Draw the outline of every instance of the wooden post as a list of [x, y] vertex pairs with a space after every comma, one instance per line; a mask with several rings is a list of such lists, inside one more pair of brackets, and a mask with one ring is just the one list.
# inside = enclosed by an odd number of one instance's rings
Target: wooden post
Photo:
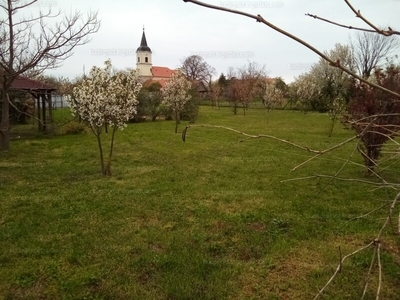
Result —
[[53, 134], [53, 108], [52, 97], [51, 92], [47, 91], [46, 90], [46, 94], [44, 96], [48, 104], [49, 110], [49, 120], [48, 118], [50, 129], [50, 134]]
[[42, 115], [43, 121], [42, 119], [43, 124], [42, 128], [43, 132], [46, 132], [47, 128], [46, 123], [47, 125], [46, 118], [46, 107], [45, 96], [42, 92], [40, 95], [39, 93], [39, 96], [42, 100]]
[[42, 129], [41, 115], [40, 98], [39, 96], [32, 93], [31, 94], [35, 99], [37, 102], [37, 110], [38, 126], [38, 130], [41, 131]]

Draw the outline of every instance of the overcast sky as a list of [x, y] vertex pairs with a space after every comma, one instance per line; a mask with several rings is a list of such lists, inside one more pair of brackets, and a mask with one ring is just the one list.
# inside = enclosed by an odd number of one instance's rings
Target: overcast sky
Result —
[[[82, 73], [85, 67], [86, 72], [94, 65], [102, 65], [107, 58], [111, 59], [116, 68], [136, 67], [136, 59], [135, 52], [140, 42], [144, 24], [148, 45], [153, 53], [153, 65], [177, 68], [185, 57], [194, 54], [199, 54], [212, 66], [216, 69], [216, 77], [222, 72], [226, 73], [229, 67], [242, 67], [250, 61], [264, 65], [270, 77], [280, 76], [287, 82], [291, 82], [293, 78], [308, 70], [311, 64], [318, 61], [318, 56], [300, 44], [251, 19], [205, 8], [178, 0], [40, 0], [33, 9], [46, 9], [49, 4], [53, 10], [60, 10], [67, 14], [76, 10], [83, 12], [97, 11], [102, 24], [98, 33], [94, 34], [90, 43], [76, 48], [73, 56], [67, 60], [61, 68], [46, 73], [53, 75], [73, 78]], [[348, 43], [352, 31], [328, 24], [306, 16], [305, 13], [310, 13], [342, 23], [354, 26], [366, 27], [360, 19], [356, 18], [344, 2], [340, 0], [319, 0], [236, 1], [224, 0], [204, 0], [208, 3], [245, 11], [252, 14], [259, 14], [277, 26], [303, 39], [320, 50], [331, 50], [336, 42]], [[396, 30], [400, 29], [398, 16], [400, 9], [400, 0], [352, 0], [351, 2], [365, 16], [374, 23], [381, 26], [390, 26]]]

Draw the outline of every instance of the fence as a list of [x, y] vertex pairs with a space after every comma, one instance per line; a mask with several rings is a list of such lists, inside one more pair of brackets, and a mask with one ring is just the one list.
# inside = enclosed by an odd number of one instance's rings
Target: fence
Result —
[[69, 107], [68, 103], [63, 95], [57, 94], [53, 94], [52, 97], [52, 108], [54, 109], [67, 108]]

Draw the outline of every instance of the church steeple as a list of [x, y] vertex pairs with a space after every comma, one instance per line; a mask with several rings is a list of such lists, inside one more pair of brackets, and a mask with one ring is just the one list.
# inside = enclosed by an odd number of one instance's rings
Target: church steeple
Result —
[[139, 71], [140, 76], [147, 77], [152, 77], [151, 66], [152, 68], [152, 52], [150, 48], [151, 47], [148, 47], [144, 28], [143, 26], [143, 31], [140, 45], [137, 49], [136, 54], [137, 60], [136, 64], [137, 68]]
[[143, 26], [143, 31], [140, 45], [137, 50], [138, 51], [147, 51], [151, 53], [151, 49], [148, 47], [146, 38], [145, 33], [144, 27]]

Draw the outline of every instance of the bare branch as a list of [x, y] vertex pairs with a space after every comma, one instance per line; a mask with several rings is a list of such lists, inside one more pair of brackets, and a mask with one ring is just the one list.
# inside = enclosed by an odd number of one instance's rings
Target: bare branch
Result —
[[368, 244], [362, 247], [343, 257], [337, 267], [334, 273], [328, 281], [324, 286], [324, 287], [320, 289], [317, 295], [313, 298], [314, 300], [321, 296], [324, 291], [330, 284], [339, 272], [344, 261], [348, 258], [370, 247], [374, 245], [375, 241], [373, 241]]
[[[361, 19], [378, 33], [379, 33], [386, 36], [390, 36], [392, 35], [394, 31], [390, 29], [389, 30], [389, 31], [382, 30], [380, 29], [369, 21], [364, 17], [362, 15], [360, 11], [361, 10], [356, 10], [350, 3], [348, 0], [344, 0], [345, 2], [349, 7], [356, 15], [356, 17], [360, 18]], [[400, 33], [395, 33], [398, 34]]]
[[[323, 18], [313, 14], [307, 13], [305, 15], [313, 18], [316, 19], [332, 24], [336, 26], [352, 30], [364, 31], [365, 32], [377, 33], [378, 32], [374, 29], [370, 29], [352, 26], [350, 25], [346, 25], [332, 21], [328, 19]], [[390, 33], [391, 34], [385, 36], [396, 35], [400, 35], [400, 33], [399, 31], [389, 30], [388, 33]]]
[[377, 300], [380, 298], [380, 294], [382, 282], [382, 268], [380, 252], [381, 244], [378, 240], [377, 248], [377, 252], [378, 270], [378, 285], [376, 295], [376, 300]]
[[365, 280], [364, 288], [362, 296], [361, 300], [362, 298], [363, 300], [365, 296], [367, 291], [369, 282], [371, 278], [372, 270], [375, 263], [376, 251], [377, 253], [376, 248], [375, 248], [370, 264], [369, 270], [368, 271], [367, 276]]
[[400, 213], [399, 211], [398, 224], [398, 234], [400, 234]]
[[305, 15], [313, 18], [316, 19], [332, 24], [336, 26], [343, 27], [343, 28], [356, 30], [370, 32], [376, 32], [375, 30], [362, 28], [358, 27], [356, 27], [348, 25], [341, 24], [324, 18], [318, 16], [313, 14], [307, 13]]

